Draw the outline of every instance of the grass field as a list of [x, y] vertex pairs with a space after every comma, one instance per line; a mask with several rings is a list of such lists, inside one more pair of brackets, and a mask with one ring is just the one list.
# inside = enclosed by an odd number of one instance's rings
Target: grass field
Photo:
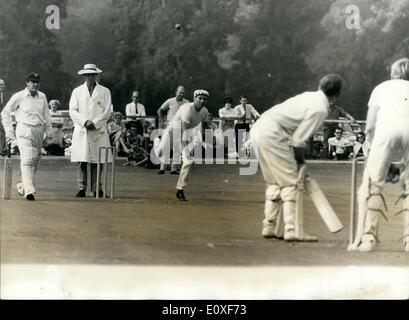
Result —
[[[123, 167], [120, 160], [116, 168], [115, 199], [97, 200], [89, 196], [84, 199], [76, 199], [76, 167], [66, 159], [43, 158], [36, 180], [37, 196], [34, 202], [27, 201], [18, 195], [13, 185], [12, 200], [1, 200], [1, 261], [3, 266], [39, 265], [121, 267], [158, 267], [243, 268], [282, 268], [291, 266], [305, 269], [359, 266], [408, 268], [409, 256], [405, 253], [400, 239], [403, 229], [402, 216], [393, 216], [399, 209], [393, 205], [400, 193], [398, 185], [387, 185], [385, 193], [389, 209], [389, 222], [381, 221], [379, 238], [381, 242], [375, 252], [367, 253], [347, 252], [349, 224], [351, 165], [347, 163], [326, 163], [312, 162], [308, 165], [310, 173], [318, 182], [344, 225], [344, 229], [335, 235], [330, 233], [314, 208], [310, 199], [306, 199], [305, 216], [307, 232], [318, 236], [320, 241], [316, 243], [288, 243], [281, 241], [264, 239], [260, 236], [264, 201], [264, 183], [260, 171], [255, 176], [239, 176], [239, 165], [197, 165], [193, 167], [186, 192], [189, 202], [179, 202], [175, 197], [175, 185], [177, 176], [167, 174], [163, 176], [158, 175], [156, 170], [137, 167]], [[17, 178], [18, 162], [14, 161], [13, 180]]]

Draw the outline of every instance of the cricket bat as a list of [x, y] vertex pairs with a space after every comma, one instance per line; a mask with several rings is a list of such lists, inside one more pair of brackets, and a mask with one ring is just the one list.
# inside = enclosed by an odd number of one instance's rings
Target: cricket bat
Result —
[[7, 149], [7, 156], [4, 160], [3, 177], [3, 199], [10, 199], [11, 197], [12, 177], [12, 170], [11, 149], [11, 144], [8, 144]]
[[341, 230], [343, 226], [341, 222], [331, 206], [328, 201], [326, 197], [320, 188], [316, 180], [309, 176], [305, 180], [305, 188], [307, 192], [310, 196], [318, 212], [324, 221], [328, 228], [333, 234]]

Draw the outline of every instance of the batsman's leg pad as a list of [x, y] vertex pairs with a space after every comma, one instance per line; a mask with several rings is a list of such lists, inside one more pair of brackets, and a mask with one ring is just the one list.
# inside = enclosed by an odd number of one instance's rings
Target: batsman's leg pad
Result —
[[280, 187], [277, 185], [268, 185], [265, 195], [266, 200], [265, 201], [264, 213], [265, 217], [263, 223], [262, 236], [267, 238], [274, 237], [280, 237], [280, 233], [277, 227], [277, 223], [278, 217], [280, 213], [280, 209], [282, 204], [280, 196]]
[[268, 185], [265, 195], [266, 200], [265, 201], [265, 208], [264, 212], [265, 216], [265, 220], [262, 222], [271, 223], [275, 223], [280, 207], [281, 207], [280, 188], [278, 185]]
[[401, 199], [402, 205], [402, 209], [396, 213], [396, 215], [403, 214], [403, 224], [404, 222], [403, 238], [405, 249], [405, 251], [409, 252], [409, 192], [405, 192], [399, 197], [397, 203], [396, 201], [396, 205]]
[[283, 202], [283, 207], [284, 229], [284, 239], [287, 240], [292, 240], [296, 238], [295, 229], [295, 217], [296, 205], [295, 201], [287, 201]]
[[364, 234], [370, 234], [377, 238], [378, 230], [379, 218], [379, 214], [382, 214], [386, 219], [386, 210], [387, 210], [385, 201], [381, 193], [377, 194], [370, 194], [367, 200], [367, 210], [364, 228]]
[[295, 225], [296, 205], [296, 201], [297, 189], [295, 185], [290, 187], [286, 187], [281, 189], [280, 195], [283, 202], [283, 209], [284, 231], [284, 239], [286, 240], [290, 238], [295, 238]]

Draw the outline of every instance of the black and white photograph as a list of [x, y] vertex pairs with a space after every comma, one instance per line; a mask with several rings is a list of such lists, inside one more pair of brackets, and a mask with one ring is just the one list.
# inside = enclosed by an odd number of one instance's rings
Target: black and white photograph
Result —
[[[409, 0], [9, 0], [0, 0], [0, 234], [1, 300], [106, 300], [161, 301], [155, 314], [172, 318], [236, 317], [251, 315], [246, 301], [297, 300], [409, 300]], [[184, 306], [185, 301], [221, 301], [217, 304]], [[241, 303], [221, 305], [224, 299]]]

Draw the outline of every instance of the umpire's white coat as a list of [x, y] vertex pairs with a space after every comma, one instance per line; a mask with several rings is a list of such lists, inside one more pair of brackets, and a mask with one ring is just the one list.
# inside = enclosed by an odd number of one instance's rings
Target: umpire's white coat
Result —
[[[107, 121], [109, 120], [111, 111], [111, 94], [109, 89], [98, 84], [95, 87], [91, 98], [86, 83], [73, 90], [69, 104], [69, 113], [74, 123], [74, 128], [72, 140], [72, 145], [71, 162], [85, 162], [98, 163], [98, 152], [100, 147], [110, 147], [109, 136], [107, 130]], [[84, 125], [87, 120], [91, 120], [95, 124], [96, 130], [88, 131]], [[110, 151], [108, 154], [108, 162], [112, 162], [112, 156]], [[101, 153], [102, 163], [105, 159], [105, 152]]]

